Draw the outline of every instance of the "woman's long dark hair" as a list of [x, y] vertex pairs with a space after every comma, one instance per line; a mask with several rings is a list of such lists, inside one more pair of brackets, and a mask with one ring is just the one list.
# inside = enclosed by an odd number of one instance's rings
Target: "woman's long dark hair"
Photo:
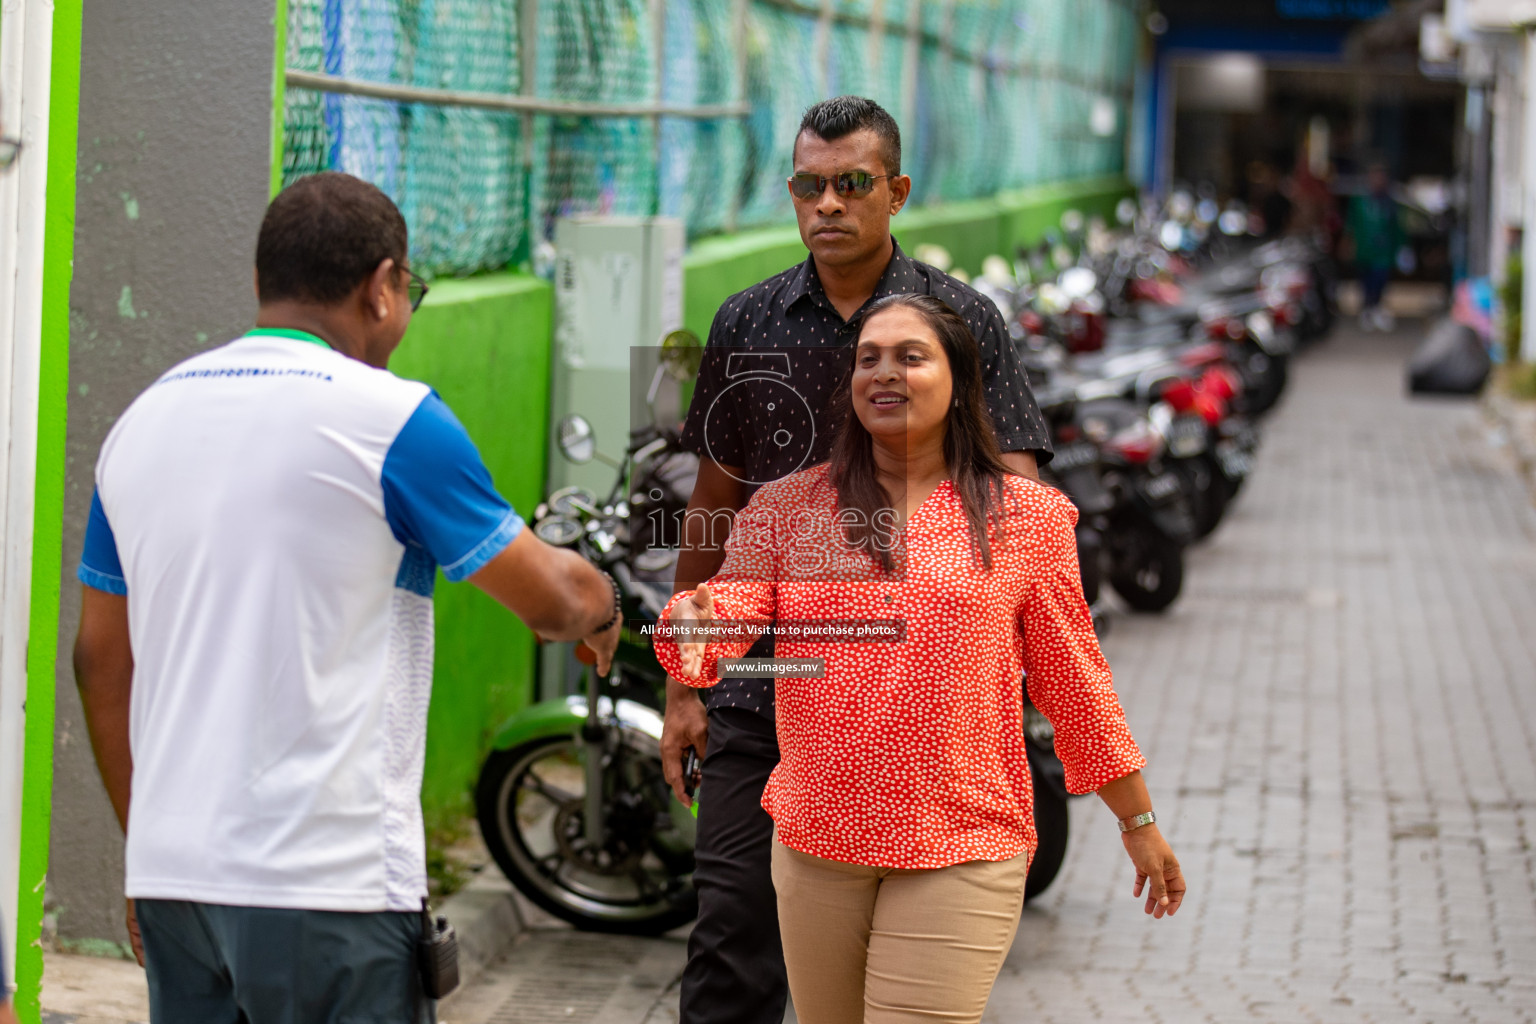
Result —
[[[1002, 460], [991, 415], [984, 401], [979, 347], [968, 325], [948, 304], [928, 294], [895, 294], [878, 300], [862, 313], [856, 324], [859, 335], [872, 317], [902, 307], [916, 312], [936, 335], [947, 358], [952, 378], [952, 402], [944, 444], [944, 456], [951, 481], [963, 504], [971, 534], [987, 570], [992, 568], [991, 533], [1004, 514], [1004, 475], [1010, 472]], [[845, 521], [844, 535], [852, 547], [867, 550], [886, 574], [895, 570], [891, 546], [879, 538], [876, 524], [881, 510], [889, 517], [889, 500], [877, 477], [872, 438], [855, 413], [852, 398], [852, 373], [858, 355], [855, 342], [843, 388], [839, 389], [834, 419], [839, 429], [831, 451], [829, 481], [838, 491], [838, 509], [856, 512]]]

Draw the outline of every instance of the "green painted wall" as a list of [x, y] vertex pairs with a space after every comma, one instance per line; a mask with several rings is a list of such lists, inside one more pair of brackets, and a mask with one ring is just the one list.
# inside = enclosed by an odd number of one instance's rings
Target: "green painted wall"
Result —
[[75, 220], [75, 189], [82, 16], [81, 0], [60, 0], [53, 11], [46, 206], [42, 300], [42, 330], [31, 596], [27, 665], [27, 690], [19, 896], [16, 1008], [23, 1022], [38, 1021], [42, 966], [40, 936], [48, 858], [53, 773], [55, 658], [59, 621], [70, 315], [69, 307]]
[[[525, 517], [542, 497], [548, 439], [552, 293], [548, 284], [528, 276], [506, 273], [436, 282], [390, 366], [396, 373], [432, 384], [461, 419], [487, 461], [497, 485]], [[493, 731], [504, 718], [527, 704], [532, 697], [534, 644], [530, 631], [474, 586], [440, 581], [436, 596], [437, 646], [423, 801], [428, 824], [445, 823], [470, 809], [469, 794]], [[900, 214], [892, 226], [907, 250], [924, 242], [946, 245], [960, 266], [975, 272], [986, 254], [1009, 254], [1015, 245], [1038, 240], [1068, 207], [1107, 216], [1128, 188], [1120, 178], [1032, 189], [987, 200], [916, 209]], [[703, 240], [685, 258], [685, 323], [703, 337], [724, 298], [805, 258], [797, 230], [790, 226]]]
[[[526, 519], [543, 495], [549, 400], [552, 289], [547, 283], [526, 275], [503, 273], [435, 283], [389, 366], [397, 375], [430, 383], [461, 420], [483, 456], [500, 491]], [[520, 621], [472, 585], [449, 583], [440, 576], [435, 600], [436, 654], [427, 755], [422, 798], [429, 827], [470, 811], [469, 793], [493, 730], [514, 711], [528, 704], [532, 696], [534, 637]]]

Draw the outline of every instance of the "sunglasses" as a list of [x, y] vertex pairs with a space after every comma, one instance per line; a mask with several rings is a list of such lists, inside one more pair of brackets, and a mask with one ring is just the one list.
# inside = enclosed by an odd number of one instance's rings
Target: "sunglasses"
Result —
[[0, 139], [0, 170], [7, 170], [16, 162], [22, 147], [21, 139], [7, 137]]
[[855, 170], [840, 173], [832, 177], [825, 177], [806, 172], [796, 173], [788, 180], [792, 193], [797, 199], [814, 199], [823, 193], [829, 181], [833, 183], [836, 194], [841, 197], [865, 197], [872, 191], [876, 180], [890, 177], [890, 175], [872, 175], [865, 171]]
[[407, 269], [406, 272], [410, 279], [407, 286], [407, 292], [412, 312], [418, 309], [429, 290], [429, 286], [425, 280], [413, 271]]

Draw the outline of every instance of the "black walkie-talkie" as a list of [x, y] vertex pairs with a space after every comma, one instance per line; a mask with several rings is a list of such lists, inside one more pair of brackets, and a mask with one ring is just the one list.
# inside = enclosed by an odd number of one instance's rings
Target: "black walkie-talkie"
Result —
[[683, 770], [683, 779], [684, 791], [692, 800], [695, 796], [702, 776], [702, 764], [696, 749], [690, 745], [687, 749], [684, 759]]
[[418, 943], [418, 958], [424, 994], [433, 999], [443, 999], [459, 985], [458, 945], [454, 928], [445, 917], [433, 918], [424, 897], [421, 912], [423, 927], [422, 935]]

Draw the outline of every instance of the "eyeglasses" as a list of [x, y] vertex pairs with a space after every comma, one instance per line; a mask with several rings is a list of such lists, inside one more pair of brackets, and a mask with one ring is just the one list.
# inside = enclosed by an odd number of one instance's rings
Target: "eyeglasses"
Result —
[[890, 175], [872, 175], [864, 171], [857, 170], [843, 172], [831, 177], [825, 177], [806, 172], [796, 173], [788, 180], [792, 193], [797, 199], [809, 199], [818, 197], [823, 193], [829, 181], [833, 183], [836, 194], [841, 197], [865, 197], [872, 191], [876, 180], [890, 177]]
[[7, 137], [0, 139], [0, 170], [9, 169], [16, 161], [22, 148], [22, 143], [20, 139]]
[[410, 279], [407, 286], [407, 293], [413, 313], [418, 309], [429, 290], [429, 286], [425, 280], [413, 271], [407, 269], [406, 272]]

